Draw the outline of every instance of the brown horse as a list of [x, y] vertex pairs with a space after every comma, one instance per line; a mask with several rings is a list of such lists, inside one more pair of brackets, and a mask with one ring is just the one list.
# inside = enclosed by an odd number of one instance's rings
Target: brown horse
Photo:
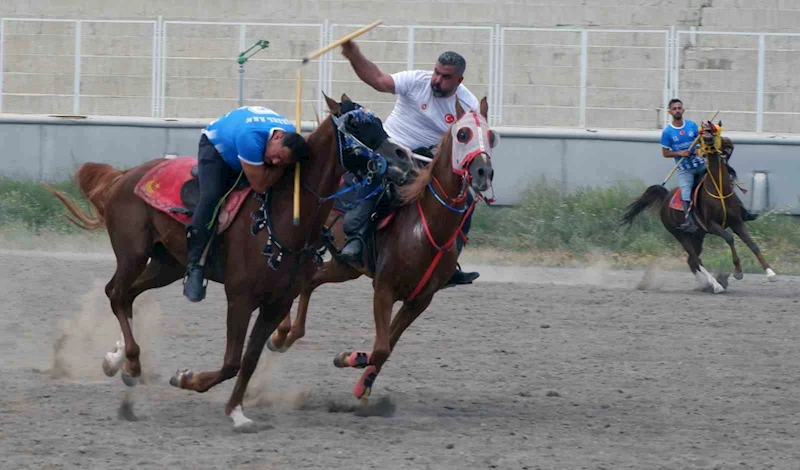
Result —
[[654, 185], [647, 188], [643, 195], [630, 204], [622, 218], [622, 223], [630, 225], [636, 216], [652, 205], [661, 204], [660, 213], [662, 224], [681, 244], [688, 254], [687, 262], [692, 272], [701, 284], [709, 284], [715, 293], [725, 292], [723, 285], [706, 270], [699, 257], [702, 252], [703, 242], [707, 233], [722, 237], [731, 249], [734, 268], [734, 278], [741, 280], [743, 276], [739, 258], [734, 245], [734, 236], [725, 229], [729, 226], [750, 249], [756, 255], [771, 282], [777, 280], [776, 275], [747, 230], [741, 216], [742, 212], [739, 199], [733, 196], [733, 185], [728, 171], [726, 154], [722, 150], [726, 144], [720, 134], [719, 128], [709, 121], [705, 121], [702, 126], [700, 134], [700, 154], [705, 158], [707, 171], [697, 189], [692, 211], [696, 222], [700, 229], [693, 233], [683, 231], [678, 228], [685, 221], [683, 209], [670, 208], [670, 200], [678, 189], [669, 191], [662, 185]]
[[[454, 246], [464, 220], [475, 204], [467, 205], [466, 198], [470, 187], [479, 194], [490, 188], [493, 175], [490, 158], [497, 141], [497, 135], [490, 130], [486, 120], [488, 104], [484, 97], [480, 104], [480, 114], [473, 111], [467, 113], [457, 104], [457, 120], [440, 143], [438, 153], [413, 184], [401, 188], [403, 202], [418, 202], [404, 205], [397, 210], [389, 225], [374, 236], [374, 249], [365, 249], [363, 268], [338, 262], [336, 247], [331, 247], [333, 259], [323, 264], [309, 283], [303, 286], [294, 326], [288, 315], [267, 343], [270, 350], [283, 352], [305, 333], [305, 321], [311, 294], [320, 285], [347, 281], [366, 275], [373, 279], [376, 336], [372, 352], [343, 352], [336, 356], [334, 363], [337, 367], [367, 368], [353, 389], [356, 397], [364, 400], [369, 396], [373, 382], [403, 333], [429, 305], [435, 293], [444, 286], [456, 269], [457, 252]], [[344, 236], [340, 215], [331, 214], [327, 222], [332, 229], [336, 245], [343, 246]], [[392, 306], [397, 301], [402, 301], [403, 305], [392, 320]], [[374, 253], [375, 272], [368, 271], [370, 252]]]
[[[304, 195], [301, 199], [302, 216], [299, 226], [292, 226], [294, 169], [289, 169], [267, 194], [247, 199], [229, 227], [216, 241], [219, 254], [224, 263], [224, 276], [220, 277], [207, 266], [210, 280], [224, 284], [227, 301], [227, 335], [223, 366], [219, 370], [206, 372], [178, 371], [170, 381], [173, 386], [203, 393], [221, 382], [239, 375], [225, 410], [237, 428], [253, 423], [243, 415], [241, 404], [249, 380], [256, 366], [266, 340], [289, 310], [305, 279], [313, 276], [323, 223], [332, 208], [333, 201], [325, 202], [316, 195], [334, 193], [344, 171], [343, 162], [352, 157], [339, 143], [349, 134], [360, 142], [372, 142], [371, 149], [386, 157], [390, 163], [411, 171], [408, 151], [391, 141], [386, 134], [379, 119], [363, 115], [358, 119], [348, 119], [361, 107], [343, 95], [341, 104], [326, 97], [331, 114], [307, 139], [312, 151], [302, 173]], [[131, 330], [132, 306], [135, 298], [146, 290], [166, 286], [184, 277], [187, 256], [184, 225], [149, 205], [134, 193], [135, 186], [149, 170], [165, 160], [157, 159], [123, 172], [105, 164], [89, 163], [80, 166], [76, 176], [79, 186], [94, 208], [96, 215], [87, 214], [63, 193], [50, 189], [76, 219], [76, 224], [87, 230], [106, 227], [117, 261], [117, 269], [105, 290], [123, 334], [116, 352], [107, 354], [103, 366], [105, 372], [112, 377], [119, 370], [124, 350], [123, 381], [132, 386], [141, 372], [140, 351]], [[257, 307], [259, 311], [246, 352], [242, 355], [251, 314]], [[253, 221], [250, 214], [262, 214], [266, 230], [251, 232]], [[261, 249], [282, 259], [282, 263], [269, 265]], [[334, 125], [333, 118], [345, 116], [341, 121]]]

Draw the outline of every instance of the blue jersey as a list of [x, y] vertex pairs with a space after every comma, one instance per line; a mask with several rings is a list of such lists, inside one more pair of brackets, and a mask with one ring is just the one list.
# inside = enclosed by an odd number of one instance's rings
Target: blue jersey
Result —
[[[689, 149], [699, 132], [697, 124], [692, 121], [684, 121], [684, 125], [679, 129], [670, 124], [662, 131], [661, 146], [672, 151], [681, 151]], [[705, 165], [704, 160], [698, 156], [690, 155], [690, 157], [686, 158], [678, 168], [682, 170], [701, 167]], [[680, 162], [683, 157], [674, 157], [676, 163]], [[692, 152], [695, 150], [693, 146]]]
[[228, 165], [235, 170], [242, 170], [241, 160], [252, 165], [264, 165], [264, 155], [267, 142], [275, 130], [282, 130], [286, 132], [296, 132], [295, 128], [290, 121], [283, 116], [268, 108], [257, 106], [246, 106], [234, 110], [209, 124], [203, 131]]

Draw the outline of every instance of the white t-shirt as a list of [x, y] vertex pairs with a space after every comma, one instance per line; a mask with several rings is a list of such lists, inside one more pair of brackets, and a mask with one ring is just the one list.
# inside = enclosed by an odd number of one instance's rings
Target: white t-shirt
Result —
[[386, 131], [396, 142], [413, 150], [418, 148], [438, 145], [456, 119], [456, 96], [465, 110], [478, 110], [479, 104], [477, 99], [463, 84], [459, 86], [455, 94], [449, 97], [435, 97], [430, 86], [432, 71], [415, 70], [399, 72], [391, 75], [394, 81], [395, 93], [398, 97], [393, 110], [386, 120], [384, 127]]

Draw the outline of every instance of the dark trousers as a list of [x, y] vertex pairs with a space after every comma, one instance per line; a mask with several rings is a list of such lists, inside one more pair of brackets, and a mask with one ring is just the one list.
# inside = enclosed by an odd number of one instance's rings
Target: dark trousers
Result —
[[380, 181], [376, 179], [372, 184], [360, 187], [356, 192], [356, 199], [363, 202], [349, 210], [344, 216], [343, 229], [348, 241], [353, 238], [359, 238], [362, 242], [366, 242], [365, 237], [371, 227], [371, 216], [374, 211], [379, 195], [375, 193], [372, 197], [365, 199], [379, 187]]
[[217, 204], [224, 195], [235, 183], [240, 171], [231, 168], [223, 159], [214, 146], [204, 134], [200, 139], [198, 155], [198, 182], [200, 190], [200, 197], [193, 215], [191, 226], [203, 230], [207, 230]]

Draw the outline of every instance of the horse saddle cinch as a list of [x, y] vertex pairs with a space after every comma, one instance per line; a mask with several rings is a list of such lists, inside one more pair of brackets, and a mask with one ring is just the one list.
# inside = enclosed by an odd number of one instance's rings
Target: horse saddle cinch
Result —
[[[191, 217], [199, 199], [200, 191], [197, 175], [197, 159], [193, 157], [177, 157], [163, 162], [150, 169], [135, 186], [134, 193], [150, 205], [185, 225], [191, 223]], [[235, 188], [228, 196], [218, 215], [217, 233], [220, 233], [227, 229], [242, 206], [251, 189], [246, 179], [241, 179]]]

